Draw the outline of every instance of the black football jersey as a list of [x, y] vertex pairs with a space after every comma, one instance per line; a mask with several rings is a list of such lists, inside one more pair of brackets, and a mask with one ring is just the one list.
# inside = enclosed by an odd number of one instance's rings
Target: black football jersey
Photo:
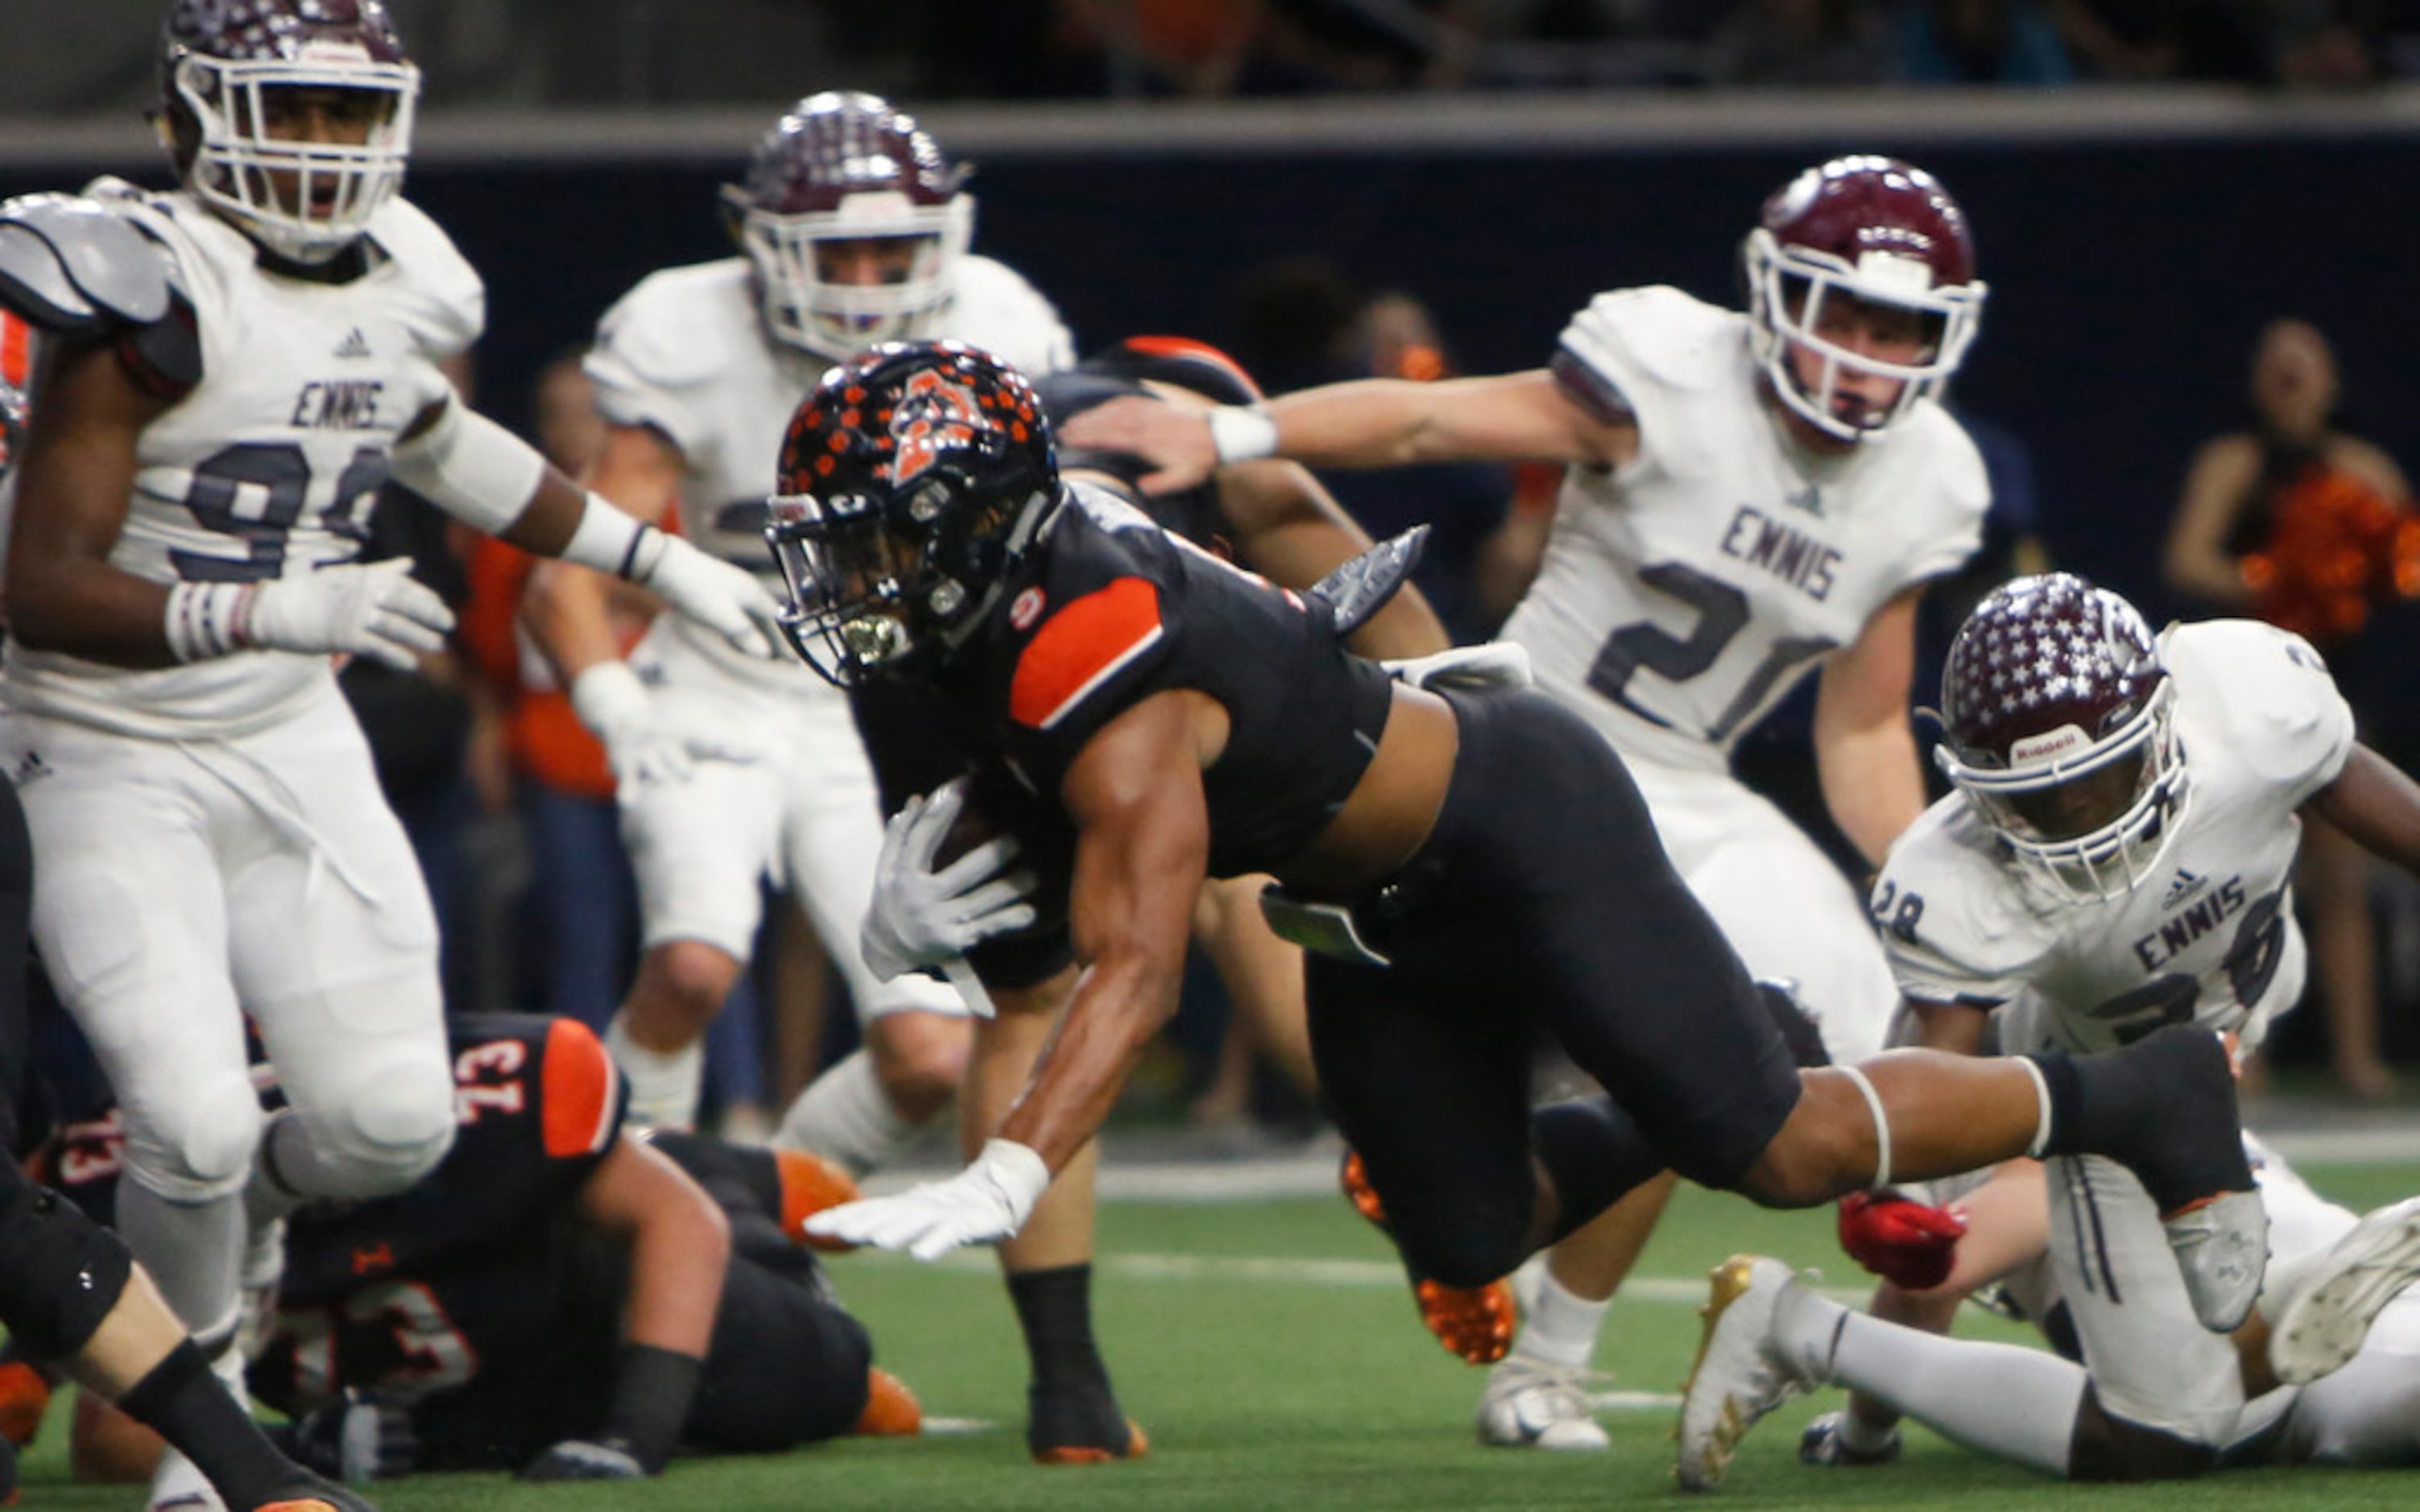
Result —
[[1088, 741], [1117, 715], [1159, 691], [1191, 687], [1218, 701], [1233, 724], [1223, 755], [1203, 774], [1212, 830], [1210, 872], [1219, 877], [1270, 870], [1304, 850], [1341, 809], [1373, 753], [1389, 708], [1390, 682], [1383, 670], [1344, 651], [1325, 602], [1280, 588], [1156, 526], [1148, 517], [1106, 491], [1073, 483], [1044, 540], [1013, 577], [945, 686], [962, 711], [970, 706], [991, 736], [987, 743], [1027, 791], [1055, 800], [1068, 767]]
[[428, 1176], [396, 1196], [298, 1213], [288, 1224], [287, 1266], [270, 1345], [251, 1368], [254, 1391], [281, 1411], [305, 1410], [347, 1385], [387, 1385], [434, 1392], [464, 1384], [489, 1363], [561, 1350], [563, 1309], [579, 1288], [569, 1285], [572, 1199], [612, 1147], [620, 1128], [628, 1092], [594, 1031], [574, 1020], [530, 1015], [472, 1014], [448, 1020], [456, 1080], [457, 1138], [448, 1155]]

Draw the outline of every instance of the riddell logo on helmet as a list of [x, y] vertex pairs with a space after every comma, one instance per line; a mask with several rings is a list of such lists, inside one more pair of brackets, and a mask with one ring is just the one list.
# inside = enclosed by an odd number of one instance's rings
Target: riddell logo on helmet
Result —
[[981, 423], [972, 391], [963, 385], [950, 382], [937, 370], [925, 369], [913, 374], [906, 383], [890, 427], [896, 453], [891, 481], [894, 486], [904, 485], [931, 468], [943, 449], [970, 446]]
[[2071, 723], [2041, 734], [2023, 737], [2010, 743], [2009, 757], [2013, 764], [2051, 759], [2088, 746], [2090, 742], [2084, 731]]

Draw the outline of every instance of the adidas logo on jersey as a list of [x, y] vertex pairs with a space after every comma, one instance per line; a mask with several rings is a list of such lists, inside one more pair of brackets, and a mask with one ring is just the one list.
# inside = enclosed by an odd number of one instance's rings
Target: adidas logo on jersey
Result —
[[1785, 495], [1784, 501], [1787, 506], [1821, 517], [1825, 514], [1820, 486], [1810, 485], [1804, 489]]
[[12, 785], [21, 789], [32, 781], [51, 774], [52, 769], [37, 751], [28, 750], [17, 764], [12, 775]]
[[2164, 910], [2176, 907], [2192, 897], [2206, 885], [2206, 877], [2180, 867], [2163, 898], [2162, 906]]
[[357, 326], [349, 329], [345, 336], [334, 348], [334, 356], [340, 359], [370, 359], [375, 355], [363, 331]]

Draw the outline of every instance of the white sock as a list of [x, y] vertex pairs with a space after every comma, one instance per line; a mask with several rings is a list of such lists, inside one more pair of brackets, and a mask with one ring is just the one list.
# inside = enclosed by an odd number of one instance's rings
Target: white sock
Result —
[[1589, 1365], [1610, 1299], [1591, 1300], [1574, 1293], [1555, 1277], [1550, 1262], [1539, 1272], [1537, 1292], [1524, 1319], [1512, 1351], [1514, 1355], [1551, 1365], [1583, 1368]]
[[[151, 1275], [163, 1296], [189, 1332], [200, 1337], [222, 1328], [231, 1333], [239, 1309], [239, 1274], [246, 1230], [240, 1196], [233, 1193], [200, 1203], [172, 1203], [133, 1180], [120, 1180], [116, 1200], [116, 1224], [131, 1251]], [[209, 1340], [207, 1348], [225, 1340]]]
[[2083, 1367], [2041, 1350], [2017, 1346], [1949, 1338], [1872, 1319], [1798, 1288], [1776, 1311], [1773, 1339], [1788, 1360], [1814, 1379], [1850, 1387], [1888, 1405], [1965, 1446], [2064, 1478], [2068, 1472], [2075, 1423], [2089, 1379]]
[[626, 1013], [616, 1011], [604, 1035], [605, 1045], [628, 1082], [630, 1091], [629, 1115], [633, 1121], [650, 1127], [685, 1130], [694, 1127], [701, 1095], [705, 1056], [702, 1039], [667, 1055], [641, 1047], [628, 1035]]
[[830, 1159], [859, 1179], [889, 1163], [922, 1126], [902, 1119], [880, 1086], [870, 1054], [861, 1048], [828, 1069], [799, 1093], [784, 1114], [771, 1142], [775, 1148], [805, 1150]]

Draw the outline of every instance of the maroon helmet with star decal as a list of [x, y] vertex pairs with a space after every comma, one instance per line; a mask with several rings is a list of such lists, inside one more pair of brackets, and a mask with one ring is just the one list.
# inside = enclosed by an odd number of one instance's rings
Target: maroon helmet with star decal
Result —
[[[1803, 172], [1766, 200], [1759, 224], [1743, 245], [1743, 264], [1749, 293], [1753, 349], [1779, 399], [1810, 424], [1841, 440], [1859, 440], [1881, 434], [1941, 388], [1959, 366], [1976, 333], [1988, 286], [1977, 277], [1974, 243], [1962, 209], [1931, 174], [1893, 158], [1861, 155], [1838, 158]], [[1919, 360], [1900, 364], [1850, 350], [1818, 333], [1825, 302], [1844, 299], [1911, 309], [1923, 316], [1927, 341]], [[1833, 400], [1838, 376], [1845, 368], [1901, 380], [1895, 403], [1854, 421], [1836, 412]], [[1792, 369], [1787, 353], [1794, 344], [1821, 358], [1820, 377], [1810, 389]]]
[[2173, 683], [2159, 657], [2155, 638], [2138, 611], [2121, 596], [2069, 573], [2015, 579], [1990, 594], [1970, 614], [1952, 642], [1944, 674], [1940, 712], [1946, 736], [1935, 756], [1941, 767], [2013, 854], [2072, 897], [2118, 897], [2151, 872], [2174, 834], [2188, 788], [2172, 722]]
[[[375, 213], [399, 190], [406, 168], [420, 78], [380, 0], [176, 0], [162, 28], [160, 124], [186, 188], [272, 252], [305, 264], [326, 261], [357, 239]], [[307, 90], [342, 91], [357, 101], [365, 140], [355, 143], [298, 140], [283, 123], [282, 96]]]
[[[840, 361], [876, 343], [930, 335], [932, 319], [952, 299], [955, 269], [970, 240], [975, 202], [962, 188], [970, 169], [951, 162], [913, 117], [871, 93], [829, 91], [797, 101], [760, 140], [740, 183], [723, 188], [723, 207], [731, 229], [754, 265], [763, 316], [771, 335], [814, 354]], [[894, 242], [904, 255], [892, 277], [878, 284], [855, 284], [834, 276], [819, 255], [819, 243]]]
[[1040, 399], [1023, 374], [986, 352], [959, 343], [894, 343], [878, 347], [829, 372], [794, 412], [783, 446], [765, 533], [788, 587], [782, 621], [792, 644], [815, 670], [841, 687], [940, 661], [970, 638], [1060, 500], [1052, 436]]

